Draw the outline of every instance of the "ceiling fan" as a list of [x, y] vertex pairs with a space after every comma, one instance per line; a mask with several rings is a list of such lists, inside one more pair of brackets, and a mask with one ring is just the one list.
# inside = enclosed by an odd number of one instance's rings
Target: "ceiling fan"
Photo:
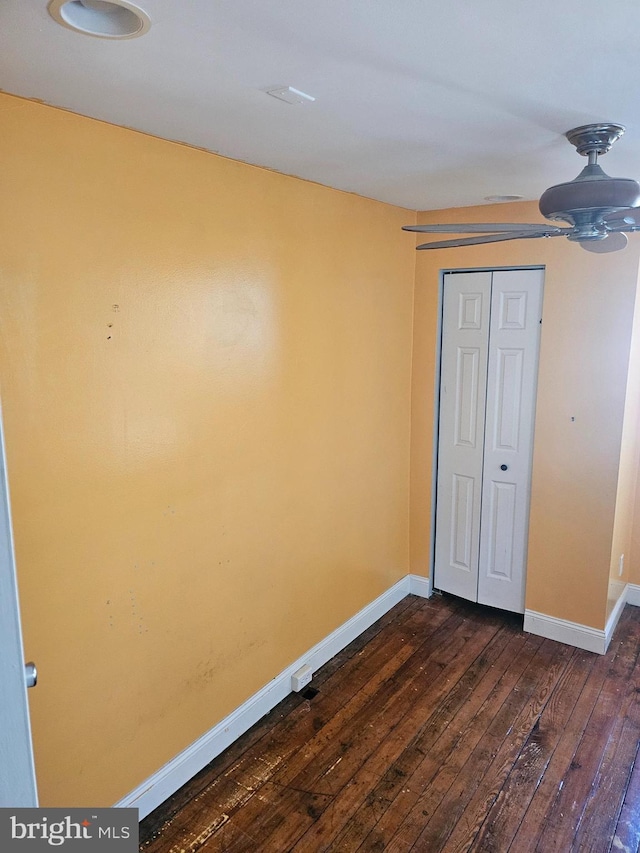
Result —
[[515, 223], [489, 223], [443, 224], [404, 226], [402, 230], [425, 233], [471, 234], [475, 236], [427, 242], [417, 246], [417, 250], [456, 247], [521, 239], [565, 236], [590, 251], [600, 253], [621, 250], [628, 244], [625, 232], [640, 231], [640, 185], [634, 180], [607, 176], [598, 163], [598, 156], [607, 153], [613, 144], [624, 132], [624, 126], [612, 123], [583, 125], [564, 134], [581, 155], [588, 157], [588, 163], [575, 179], [548, 188], [539, 199], [539, 211], [546, 219], [569, 223], [563, 226]]

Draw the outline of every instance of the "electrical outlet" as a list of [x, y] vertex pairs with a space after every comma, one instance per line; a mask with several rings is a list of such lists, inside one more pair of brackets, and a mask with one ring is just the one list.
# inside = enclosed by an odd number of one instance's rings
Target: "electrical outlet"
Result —
[[291, 687], [293, 691], [298, 692], [302, 690], [312, 679], [312, 670], [310, 665], [304, 665], [294, 673], [291, 678]]
[[624, 571], [624, 554], [621, 554], [619, 560], [619, 576], [622, 576]]

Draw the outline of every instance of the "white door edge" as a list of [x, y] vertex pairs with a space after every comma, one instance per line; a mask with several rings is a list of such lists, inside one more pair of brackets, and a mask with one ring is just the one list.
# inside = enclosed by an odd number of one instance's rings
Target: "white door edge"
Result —
[[13, 541], [4, 436], [0, 411], [0, 656], [0, 683], [2, 687], [2, 698], [0, 702], [0, 807], [36, 807], [38, 803], [25, 672], [25, 666]]

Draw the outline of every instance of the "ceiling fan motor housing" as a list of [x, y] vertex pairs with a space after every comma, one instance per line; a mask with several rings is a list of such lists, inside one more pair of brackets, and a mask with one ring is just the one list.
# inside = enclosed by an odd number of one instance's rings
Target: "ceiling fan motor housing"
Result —
[[607, 216], [637, 207], [640, 203], [640, 186], [635, 180], [609, 177], [597, 163], [598, 155], [605, 154], [624, 131], [624, 126], [615, 124], [594, 124], [580, 127], [567, 132], [566, 136], [579, 153], [589, 158], [588, 164], [574, 180], [553, 186], [545, 191], [539, 200], [539, 208], [542, 215], [549, 219], [567, 222], [575, 228], [575, 234], [568, 235], [570, 240], [593, 240], [604, 239], [608, 233], [603, 221]]
[[[582, 229], [592, 228], [595, 232], [592, 238], [597, 239], [599, 233], [606, 234], [604, 226], [598, 227], [604, 218], [614, 213], [640, 206], [640, 185], [633, 179], [608, 177], [597, 164], [586, 166], [582, 173], [573, 181], [553, 186], [546, 190], [540, 198], [539, 207], [541, 214], [551, 220], [560, 220]], [[579, 239], [586, 239], [588, 235], [584, 233]]]

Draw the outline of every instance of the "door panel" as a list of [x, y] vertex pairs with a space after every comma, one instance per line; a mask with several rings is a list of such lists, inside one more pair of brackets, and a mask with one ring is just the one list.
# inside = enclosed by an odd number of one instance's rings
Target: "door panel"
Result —
[[449, 556], [451, 566], [469, 573], [472, 569], [472, 541], [474, 498], [474, 482], [472, 478], [454, 474], [452, 485], [452, 497], [450, 543], [451, 548]]
[[515, 270], [493, 272], [485, 433], [484, 466], [478, 587], [478, 602], [517, 612], [524, 612], [530, 481], [543, 274], [543, 270]]
[[448, 332], [443, 337], [441, 365], [439, 461], [437, 488], [437, 505], [447, 509], [437, 513], [435, 586], [462, 597], [475, 599], [477, 591], [478, 555], [480, 524], [480, 505], [482, 490], [482, 466], [487, 365], [486, 341], [490, 310], [491, 272], [463, 274], [447, 274], [443, 306], [443, 327]]
[[487, 553], [486, 576], [492, 578], [512, 582], [513, 578], [514, 528], [517, 486], [512, 483], [497, 482], [493, 480], [485, 497], [488, 501], [487, 511], [482, 513], [485, 526], [483, 533], [486, 537], [486, 549]]
[[519, 440], [520, 426], [520, 411], [522, 396], [523, 365], [524, 353], [522, 349], [506, 349], [500, 348], [496, 353], [495, 378], [497, 385], [494, 397], [495, 411], [493, 419], [493, 427], [492, 446], [494, 450], [513, 451], [517, 452]]
[[478, 410], [479, 378], [481, 369], [485, 366], [481, 364], [481, 353], [479, 348], [458, 347], [456, 353], [456, 362], [455, 402], [454, 417], [455, 423], [454, 444], [459, 447], [466, 446], [471, 449], [475, 449], [479, 438], [478, 429], [478, 420], [481, 414]]

